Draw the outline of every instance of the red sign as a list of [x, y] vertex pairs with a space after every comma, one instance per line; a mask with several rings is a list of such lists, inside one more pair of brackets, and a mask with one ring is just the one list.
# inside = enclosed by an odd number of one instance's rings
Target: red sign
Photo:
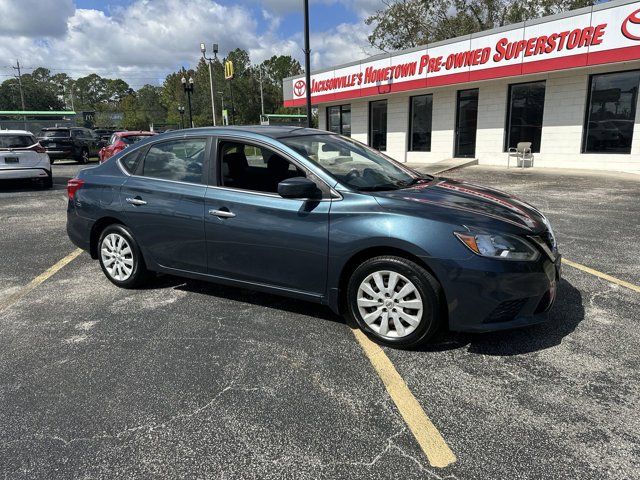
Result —
[[304, 105], [304, 97], [308, 88], [315, 103], [328, 102], [484, 80], [508, 77], [640, 59], [640, 11], [638, 2], [607, 8], [600, 5], [588, 11], [579, 11], [570, 16], [551, 17], [545, 22], [527, 22], [506, 30], [471, 36], [448, 43], [432, 46], [428, 45], [409, 52], [400, 52], [313, 74], [309, 86], [299, 77], [290, 80], [293, 95], [285, 100], [286, 107]]
[[634, 40], [640, 40], [640, 8], [630, 14], [624, 21], [622, 25], [621, 30], [624, 36], [629, 39]]

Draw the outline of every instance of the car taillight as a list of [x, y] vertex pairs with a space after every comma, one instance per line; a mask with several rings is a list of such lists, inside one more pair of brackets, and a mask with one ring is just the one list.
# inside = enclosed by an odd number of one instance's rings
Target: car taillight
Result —
[[84, 184], [85, 182], [82, 180], [77, 178], [73, 178], [67, 181], [67, 188], [68, 196], [70, 200], [73, 200], [76, 193]]
[[38, 153], [46, 153], [46, 149], [39, 143], [37, 143], [31, 147], [30, 146], [30, 150], [32, 150]]

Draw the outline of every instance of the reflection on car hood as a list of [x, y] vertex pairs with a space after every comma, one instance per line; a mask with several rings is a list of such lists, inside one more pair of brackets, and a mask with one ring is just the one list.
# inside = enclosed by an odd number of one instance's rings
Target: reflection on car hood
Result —
[[530, 205], [512, 196], [494, 189], [459, 181], [441, 178], [437, 178], [431, 183], [399, 190], [382, 192], [376, 192], [377, 196], [412, 202], [419, 204], [432, 205], [485, 216], [509, 223], [536, 233], [546, 230], [545, 220], [543, 215], [536, 209]]

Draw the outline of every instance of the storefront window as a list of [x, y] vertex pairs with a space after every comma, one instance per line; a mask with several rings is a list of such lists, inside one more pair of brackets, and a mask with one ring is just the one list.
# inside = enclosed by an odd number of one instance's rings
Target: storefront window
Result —
[[335, 106], [327, 107], [327, 130], [339, 134], [347, 136], [351, 135], [351, 105], [341, 105], [339, 106]]
[[432, 115], [433, 94], [415, 96], [410, 98], [410, 124], [409, 151], [431, 151]]
[[386, 151], [387, 147], [387, 101], [385, 100], [370, 102], [369, 115], [369, 145], [377, 150]]
[[509, 148], [515, 148], [519, 142], [531, 142], [531, 148], [533, 152], [539, 152], [540, 148], [545, 96], [545, 81], [534, 82], [510, 85], [509, 88], [507, 118], [507, 132], [505, 150]]
[[640, 81], [640, 71], [625, 72], [594, 75], [590, 76], [590, 84], [583, 143], [583, 153], [630, 153], [635, 119], [638, 88]]

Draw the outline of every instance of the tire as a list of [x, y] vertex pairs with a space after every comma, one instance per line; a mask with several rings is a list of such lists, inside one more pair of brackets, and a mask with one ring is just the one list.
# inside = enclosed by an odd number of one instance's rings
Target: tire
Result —
[[[399, 348], [414, 347], [432, 338], [442, 324], [444, 317], [442, 310], [442, 290], [436, 279], [423, 267], [405, 258], [393, 256], [381, 256], [367, 260], [354, 270], [348, 282], [347, 293], [348, 314], [363, 332], [378, 343]], [[392, 290], [385, 292], [390, 286], [390, 282], [394, 284]], [[383, 288], [379, 289], [380, 281]]]
[[78, 157], [78, 162], [81, 164], [87, 164], [89, 161], [89, 153], [88, 149], [83, 147], [81, 150], [80, 155], [79, 159]]
[[53, 182], [52, 173], [53, 172], [49, 171], [48, 176], [42, 180], [41, 185], [43, 189], [51, 189], [53, 186]]
[[145, 284], [150, 276], [143, 259], [140, 249], [131, 232], [127, 227], [117, 224], [113, 224], [106, 227], [101, 233], [98, 244], [98, 257], [103, 273], [112, 283], [122, 288], [136, 288]]

